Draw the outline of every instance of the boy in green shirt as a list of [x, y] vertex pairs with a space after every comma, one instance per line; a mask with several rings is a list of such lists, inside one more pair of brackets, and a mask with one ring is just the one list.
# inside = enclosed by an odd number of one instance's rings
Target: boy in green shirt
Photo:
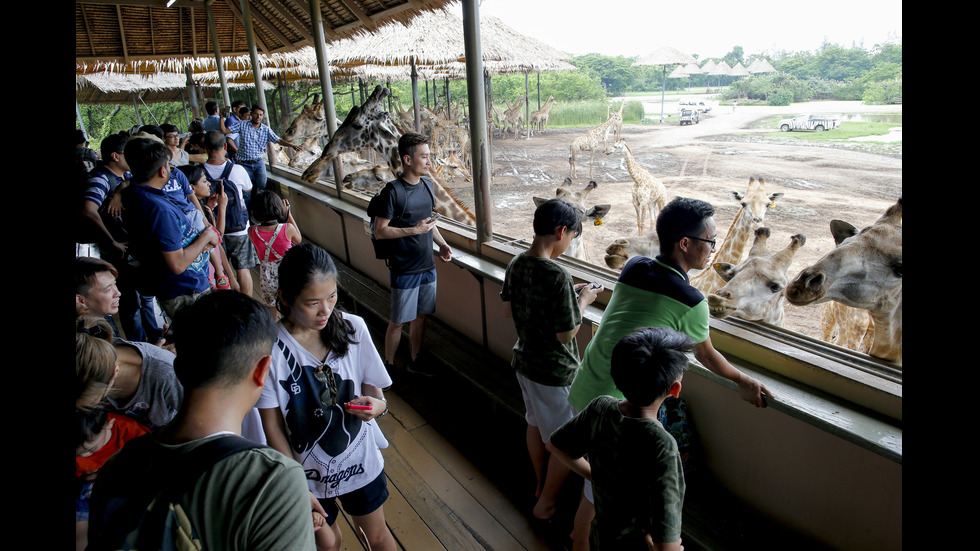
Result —
[[625, 400], [604, 396], [597, 397], [584, 410], [553, 433], [547, 447], [552, 453], [593, 484], [595, 511], [590, 533], [591, 551], [614, 550], [681, 550], [681, 521], [685, 484], [681, 459], [675, 440], [657, 420], [659, 408], [666, 397], [679, 395], [683, 373], [695, 344], [686, 334], [664, 327], [648, 327], [627, 335], [614, 347], [611, 359], [611, 376]]
[[540, 205], [535, 211], [533, 224], [535, 236], [529, 249], [512, 260], [507, 268], [501, 292], [504, 317], [513, 318], [518, 335], [513, 351], [512, 365], [515, 369], [525, 403], [527, 427], [526, 442], [538, 482], [536, 494], [538, 500], [531, 514], [537, 519], [549, 519], [555, 511], [555, 498], [569, 471], [562, 462], [548, 458], [545, 442], [552, 432], [575, 414], [568, 401], [569, 387], [579, 367], [579, 354], [576, 337], [585, 307], [593, 302], [602, 288], [575, 283], [567, 270], [553, 260], [562, 254], [582, 228], [582, 215], [574, 205], [559, 199], [552, 199]]

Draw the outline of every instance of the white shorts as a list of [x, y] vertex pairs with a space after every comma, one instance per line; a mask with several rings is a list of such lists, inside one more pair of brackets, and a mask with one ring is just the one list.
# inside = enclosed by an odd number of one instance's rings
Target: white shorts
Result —
[[538, 428], [543, 442], [547, 442], [554, 431], [575, 415], [575, 411], [568, 401], [570, 386], [547, 386], [532, 381], [520, 373], [515, 373], [521, 389], [526, 410], [525, 419], [529, 425]]

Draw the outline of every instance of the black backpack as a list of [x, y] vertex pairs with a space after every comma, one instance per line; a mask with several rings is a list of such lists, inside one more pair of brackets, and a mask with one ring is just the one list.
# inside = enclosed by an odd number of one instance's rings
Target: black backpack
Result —
[[216, 193], [218, 182], [222, 182], [224, 192], [228, 197], [228, 201], [226, 212], [225, 233], [230, 233], [243, 231], [246, 229], [249, 217], [246, 205], [240, 201], [240, 190], [238, 185], [227, 179], [234, 165], [231, 161], [226, 161], [221, 175], [217, 178], [211, 178], [209, 172], [205, 169], [205, 176], [211, 184], [211, 192]]
[[[371, 240], [377, 259], [388, 260], [392, 258], [396, 244], [396, 239], [377, 239], [374, 234], [375, 218], [383, 214], [382, 192], [387, 188], [393, 196], [396, 209], [395, 217], [391, 220], [400, 220], [403, 216], [406, 198], [399, 198], [399, 192], [403, 190], [400, 180], [395, 180], [387, 183], [385, 187], [371, 198], [368, 205], [367, 214], [370, 219], [371, 235]], [[421, 182], [430, 196], [435, 206], [435, 200], [431, 182], [423, 176]]]
[[[95, 481], [95, 491], [112, 497], [106, 501], [99, 533], [90, 533], [88, 551], [149, 549], [182, 551], [186, 549], [201, 549], [200, 537], [178, 502], [180, 497], [194, 485], [198, 479], [220, 460], [233, 454], [247, 450], [266, 447], [239, 436], [224, 436], [206, 442], [182, 458], [166, 472], [154, 474], [150, 478], [140, 465], [130, 465], [124, 473], [118, 473], [113, 481]], [[144, 447], [151, 444], [151, 434], [129, 441], [125, 447]], [[107, 487], [100, 487], [100, 483], [105, 484], [116, 483]]]

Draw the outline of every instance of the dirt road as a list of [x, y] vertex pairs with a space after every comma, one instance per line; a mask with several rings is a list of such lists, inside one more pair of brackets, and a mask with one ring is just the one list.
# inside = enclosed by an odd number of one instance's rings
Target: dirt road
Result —
[[[767, 214], [764, 224], [771, 229], [770, 249], [783, 248], [792, 234], [803, 233], [807, 238], [806, 245], [798, 252], [789, 271], [792, 277], [835, 246], [828, 227], [831, 219], [842, 219], [861, 227], [872, 224], [902, 193], [902, 148], [893, 146], [891, 155], [870, 152], [863, 141], [826, 147], [807, 145], [790, 140], [764, 139], [761, 135], [776, 129], [751, 129], [753, 123], [774, 113], [785, 113], [787, 117], [801, 113], [901, 113], [901, 106], [869, 106], [856, 102], [817, 102], [786, 107], [738, 106], [734, 114], [729, 106], [716, 107], [695, 126], [624, 124], [622, 135], [637, 161], [665, 183], [669, 199], [679, 195], [706, 200], [716, 207], [715, 219], [721, 239], [741, 206], [729, 196], [732, 191], [744, 192], [750, 177], [764, 178], [768, 192], [785, 194]], [[532, 238], [533, 196], [550, 198], [569, 172], [569, 142], [587, 130], [583, 128], [536, 133], [531, 139], [495, 138], [493, 142], [493, 177], [490, 193], [493, 204], [493, 231], [517, 238]], [[607, 156], [597, 150], [591, 175], [598, 185], [589, 198], [593, 204], [609, 203], [612, 207], [602, 226], [588, 226], [583, 233], [590, 261], [602, 263], [605, 247], [618, 238], [637, 234], [636, 216], [631, 199], [632, 180], [621, 155]], [[786, 327], [819, 338], [817, 309], [786, 305]], [[574, 186], [585, 186], [589, 180], [588, 156], [580, 157]], [[471, 199], [470, 183], [446, 182], [466, 200]]]

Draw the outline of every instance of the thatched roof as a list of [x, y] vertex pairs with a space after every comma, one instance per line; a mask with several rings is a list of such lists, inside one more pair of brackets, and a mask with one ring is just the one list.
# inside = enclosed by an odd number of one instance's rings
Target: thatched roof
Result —
[[[409, 67], [414, 57], [416, 67], [427, 67], [430, 75], [457, 77], [465, 75], [465, 47], [462, 21], [446, 9], [421, 13], [404, 24], [394, 23], [386, 25], [373, 32], [359, 34], [353, 37], [332, 43], [328, 47], [327, 55], [331, 58], [331, 65], [346, 68], [368, 65], [374, 66]], [[491, 74], [548, 70], [575, 70], [569, 62], [569, 56], [546, 44], [517, 32], [494, 16], [481, 17], [481, 49], [485, 67]], [[407, 70], [379, 71], [398, 81], [397, 75], [409, 75]], [[366, 69], [367, 74], [379, 73], [376, 69]]]
[[697, 63], [696, 59], [690, 55], [668, 46], [664, 46], [645, 56], [633, 63], [634, 66], [685, 65], [689, 63]]
[[[204, 0], [178, 0], [168, 9], [164, 0], [75, 0], [75, 16], [76, 64], [110, 61], [125, 65], [133, 61], [153, 62], [183, 58], [214, 57], [210, 31], [208, 27]], [[454, 0], [321, 0], [320, 7], [326, 41], [335, 41], [354, 34], [363, 29], [372, 30], [390, 21], [407, 21], [417, 13], [444, 7]], [[266, 55], [287, 52], [313, 44], [308, 0], [248, 0], [252, 25], [258, 51]], [[249, 54], [245, 31], [242, 21], [240, 0], [217, 0], [211, 5], [222, 56], [240, 56]]]
[[729, 76], [749, 76], [750, 74], [748, 70], [738, 61], [735, 66], [730, 69]]
[[752, 62], [747, 69], [749, 73], [755, 74], [768, 73], [773, 73], [777, 72], [775, 68], [764, 58], [758, 58]]
[[686, 72], [684, 66], [677, 66], [671, 73], [667, 75], [667, 78], [686, 78], [690, 76], [690, 74]]
[[706, 72], [706, 74], [713, 75], [725, 75], [723, 76], [731, 75], [731, 67], [723, 60], [718, 62], [712, 70]]
[[[76, 102], [86, 104], [102, 103], [115, 104], [131, 102], [134, 94], [145, 103], [166, 102], [178, 102], [186, 98], [186, 76], [181, 73], [159, 73], [147, 76], [104, 73], [85, 75], [76, 75]], [[228, 81], [229, 88], [255, 88], [249, 72], [249, 80]], [[215, 80], [211, 81], [195, 78], [197, 83], [207, 89], [212, 90], [209, 95], [219, 87]], [[272, 88], [272, 84], [264, 83], [264, 87]]]
[[710, 74], [716, 68], [716, 64], [714, 60], [708, 59], [701, 67], [701, 72], [704, 74]]

